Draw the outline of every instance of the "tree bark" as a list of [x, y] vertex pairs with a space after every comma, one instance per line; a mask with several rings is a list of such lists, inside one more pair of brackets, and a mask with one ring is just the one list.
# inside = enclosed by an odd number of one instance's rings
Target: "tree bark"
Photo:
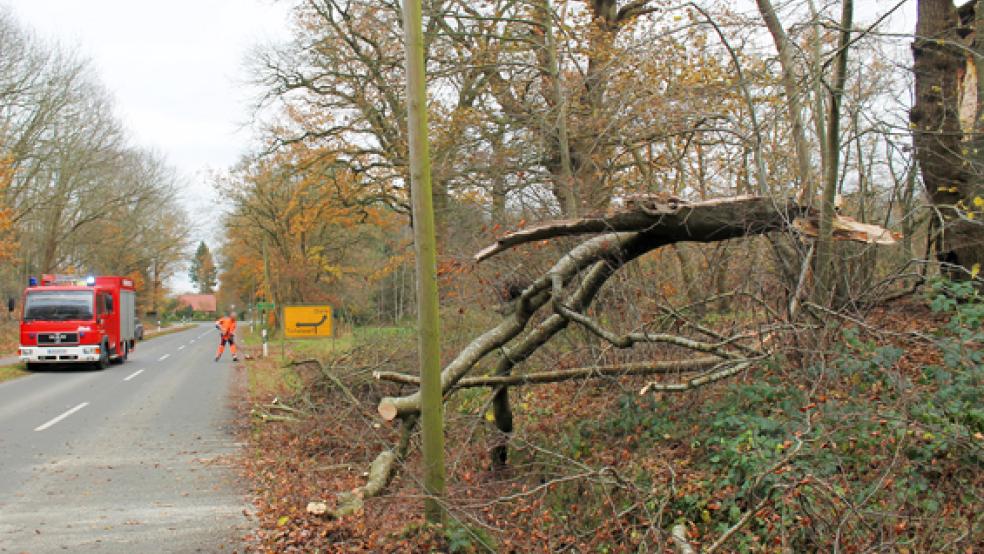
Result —
[[[984, 259], [984, 230], [979, 216], [971, 215], [975, 198], [984, 197], [983, 181], [970, 175], [968, 159], [961, 153], [966, 145], [960, 124], [958, 104], [959, 76], [967, 62], [957, 31], [960, 19], [951, 0], [919, 0], [917, 11], [916, 37], [913, 44], [915, 103], [910, 113], [915, 149], [927, 192], [939, 216], [933, 220], [937, 237], [937, 257], [939, 261], [969, 270]], [[953, 278], [960, 277], [965, 272], [944, 270]]]
[[818, 245], [817, 244], [815, 298], [822, 304], [828, 304], [833, 298], [833, 276], [835, 272], [833, 229], [836, 208], [835, 203], [839, 171], [841, 102], [846, 81], [848, 53], [853, 15], [853, 0], [842, 0], [842, 12], [838, 48], [835, 58], [834, 82], [830, 94], [828, 125], [826, 131], [827, 146], [825, 150], [827, 154], [824, 160], [824, 186], [822, 195]]
[[406, 38], [407, 97], [412, 202], [417, 273], [418, 341], [421, 385], [419, 390], [424, 474], [424, 489], [428, 496], [424, 503], [424, 512], [429, 523], [442, 524], [446, 518], [442, 500], [445, 488], [443, 407], [440, 360], [440, 321], [437, 279], [434, 200], [443, 198], [447, 192], [444, 186], [438, 186], [432, 196], [425, 71], [421, 0], [405, 0], [403, 4], [404, 31]]
[[554, 177], [554, 194], [560, 204], [562, 212], [569, 217], [577, 217], [579, 208], [579, 194], [573, 176], [568, 125], [567, 105], [562, 76], [559, 67], [557, 44], [553, 29], [554, 14], [550, 0], [543, 0], [539, 6], [544, 39], [543, 47], [545, 68], [551, 83], [550, 89], [551, 103], [555, 112], [555, 123], [547, 126], [556, 134], [551, 139], [556, 141], [555, 146], [559, 155], [559, 166]]

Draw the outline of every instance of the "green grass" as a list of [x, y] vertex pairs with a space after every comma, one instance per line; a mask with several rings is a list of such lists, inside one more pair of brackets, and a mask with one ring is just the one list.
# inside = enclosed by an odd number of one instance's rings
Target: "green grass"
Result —
[[[289, 338], [284, 341], [281, 330], [276, 330], [270, 333], [268, 340], [269, 349], [271, 356], [280, 356], [285, 344], [287, 353], [294, 359], [309, 358], [318, 358], [350, 350], [359, 342], [373, 339], [405, 337], [412, 335], [415, 330], [411, 327], [358, 327], [349, 332], [335, 338], [293, 339]], [[262, 344], [262, 339], [260, 329], [256, 328], [251, 332], [248, 326], [242, 326], [237, 332], [237, 338], [244, 346], [258, 346]]]
[[18, 363], [18, 364], [0, 367], [0, 382], [3, 382], [27, 375], [29, 373], [23, 369], [23, 364]]
[[[270, 357], [266, 359], [254, 359], [249, 362], [249, 392], [254, 399], [275, 395], [300, 386], [298, 375], [290, 366], [284, 366], [284, 362], [291, 360], [316, 359], [323, 359], [351, 350], [361, 342], [375, 340], [410, 336], [414, 331], [409, 327], [362, 327], [335, 338], [307, 339], [288, 339], [284, 342], [280, 331], [272, 332], [268, 340]], [[263, 344], [259, 327], [250, 330], [248, 326], [241, 326], [237, 333], [237, 340], [244, 346], [256, 348]], [[286, 359], [282, 358], [282, 352], [286, 352]]]
[[359, 327], [354, 329], [354, 334], [361, 338], [381, 337], [400, 336], [406, 336], [414, 334], [414, 327], [406, 326], [388, 326], [386, 327]]
[[295, 390], [299, 383], [299, 379], [295, 370], [289, 366], [285, 366], [274, 360], [256, 360], [248, 364], [248, 386], [250, 399], [263, 399], [278, 395], [290, 390]]

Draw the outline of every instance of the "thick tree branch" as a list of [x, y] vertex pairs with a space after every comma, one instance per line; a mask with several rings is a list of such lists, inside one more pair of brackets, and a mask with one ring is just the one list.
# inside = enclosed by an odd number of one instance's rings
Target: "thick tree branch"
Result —
[[744, 196], [691, 203], [673, 197], [645, 196], [629, 200], [628, 205], [620, 211], [609, 215], [551, 222], [510, 233], [475, 255], [474, 259], [480, 262], [517, 245], [563, 236], [620, 231], [637, 231], [670, 242], [694, 241], [699, 242], [710, 242], [763, 233], [785, 228], [796, 218], [805, 215], [806, 210], [792, 201], [753, 196]]
[[[720, 357], [700, 357], [695, 359], [629, 363], [592, 366], [514, 375], [498, 375], [463, 378], [455, 385], [454, 389], [486, 387], [513, 386], [554, 383], [577, 379], [649, 375], [673, 373], [682, 373], [706, 370], [720, 364]], [[419, 376], [395, 372], [379, 371], [372, 374], [379, 380], [411, 385], [419, 385]]]
[[[564, 236], [614, 232], [640, 232], [650, 238], [667, 244], [679, 242], [714, 242], [792, 228], [807, 236], [817, 236], [817, 212], [790, 200], [778, 200], [766, 197], [746, 196], [710, 200], [692, 203], [676, 198], [657, 195], [645, 195], [628, 199], [626, 207], [609, 215], [549, 222], [507, 234], [475, 255], [473, 260], [480, 262], [518, 245]], [[862, 224], [849, 217], [838, 215], [834, 221], [834, 239], [886, 245], [893, 244], [901, 236], [877, 225]]]

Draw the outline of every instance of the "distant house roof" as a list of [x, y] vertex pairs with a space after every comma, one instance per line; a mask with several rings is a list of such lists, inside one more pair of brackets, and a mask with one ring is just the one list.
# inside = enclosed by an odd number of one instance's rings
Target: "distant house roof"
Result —
[[200, 312], [213, 312], [217, 311], [217, 304], [215, 295], [211, 294], [187, 294], [178, 296], [178, 301], [179, 305], [186, 305], [191, 307], [193, 311]]

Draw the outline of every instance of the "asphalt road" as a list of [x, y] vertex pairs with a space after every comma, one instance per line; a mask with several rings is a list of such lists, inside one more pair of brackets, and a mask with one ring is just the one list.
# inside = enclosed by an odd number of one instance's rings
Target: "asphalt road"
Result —
[[228, 350], [220, 363], [213, 362], [218, 335], [211, 325], [205, 325], [140, 343], [128, 362], [101, 371], [73, 369], [41, 372], [0, 384], [0, 552], [28, 553], [67, 552], [125, 553], [148, 552], [241, 552], [240, 540], [252, 528], [247, 516], [247, 499], [228, 460], [238, 449], [230, 424], [234, 415], [230, 399], [234, 370]]

